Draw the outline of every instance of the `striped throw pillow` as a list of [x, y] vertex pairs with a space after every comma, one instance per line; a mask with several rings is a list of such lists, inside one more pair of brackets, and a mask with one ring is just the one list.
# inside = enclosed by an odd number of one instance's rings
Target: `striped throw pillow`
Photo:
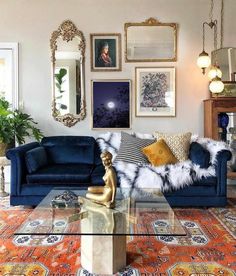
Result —
[[115, 162], [120, 161], [126, 162], [129, 163], [141, 164], [145, 163], [145, 164], [150, 162], [148, 160], [142, 152], [142, 148], [143, 148], [150, 145], [156, 141], [153, 139], [143, 139], [134, 137], [127, 133], [123, 132], [121, 132], [121, 143], [119, 151], [117, 156], [116, 157]]

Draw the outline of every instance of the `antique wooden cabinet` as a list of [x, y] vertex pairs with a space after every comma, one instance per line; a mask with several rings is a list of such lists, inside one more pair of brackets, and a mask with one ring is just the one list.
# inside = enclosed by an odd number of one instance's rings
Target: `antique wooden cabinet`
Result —
[[[220, 130], [218, 126], [218, 114], [222, 112], [229, 113], [236, 113], [236, 98], [231, 97], [233, 98], [213, 98], [205, 100], [204, 101], [204, 136], [207, 137], [217, 140], [220, 140]], [[231, 179], [236, 179], [236, 172], [233, 172], [229, 171], [228, 174], [228, 178]]]
[[220, 138], [219, 135], [218, 118], [218, 114], [222, 112], [229, 113], [236, 113], [236, 98], [213, 98], [205, 100], [204, 101], [204, 136], [207, 137], [217, 140], [221, 139]]

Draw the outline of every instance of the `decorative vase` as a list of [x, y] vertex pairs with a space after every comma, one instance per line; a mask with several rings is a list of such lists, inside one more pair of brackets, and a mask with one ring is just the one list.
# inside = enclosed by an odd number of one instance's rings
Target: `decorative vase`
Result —
[[218, 114], [218, 124], [219, 128], [222, 128], [222, 132], [220, 133], [221, 139], [222, 140], [226, 142], [227, 140], [227, 127], [229, 123], [229, 117], [227, 113], [222, 112]]

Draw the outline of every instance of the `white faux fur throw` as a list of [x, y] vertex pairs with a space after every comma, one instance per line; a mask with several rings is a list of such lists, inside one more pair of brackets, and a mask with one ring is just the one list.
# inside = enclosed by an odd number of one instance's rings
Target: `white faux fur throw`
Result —
[[[120, 183], [121, 188], [133, 188], [137, 190], [141, 190], [145, 188], [152, 188], [159, 189], [162, 191], [169, 191], [176, 190], [183, 187], [191, 185], [194, 182], [200, 180], [204, 177], [216, 176], [215, 167], [217, 152], [224, 150], [229, 150], [229, 147], [223, 142], [214, 140], [207, 138], [200, 138], [196, 135], [193, 135], [191, 140], [199, 143], [210, 152], [210, 166], [206, 169], [200, 168], [200, 166], [193, 163], [189, 160], [172, 165], [168, 165], [155, 167], [149, 164], [143, 164], [141, 165], [119, 161], [114, 163]], [[119, 150], [121, 141], [121, 137], [120, 133], [108, 132], [100, 135], [97, 139], [101, 151], [110, 151], [113, 155], [113, 160], [114, 160]], [[131, 134], [140, 138], [153, 138], [153, 135], [143, 134]]]

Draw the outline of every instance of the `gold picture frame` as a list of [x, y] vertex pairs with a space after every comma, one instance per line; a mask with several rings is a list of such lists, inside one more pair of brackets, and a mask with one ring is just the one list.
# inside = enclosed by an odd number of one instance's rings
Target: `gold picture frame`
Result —
[[[136, 67], [135, 70], [135, 117], [176, 117], [176, 71], [175, 67]], [[158, 84], [160, 78], [160, 83]]]
[[121, 34], [119, 33], [93, 33], [91, 34], [90, 35], [90, 39], [91, 51], [90, 55], [91, 71], [94, 72], [101, 72], [108, 71], [106, 72], [121, 71], [122, 69], [121, 46]]
[[236, 81], [223, 81], [224, 85], [224, 90], [220, 93], [215, 93], [215, 94], [210, 92], [210, 98], [236, 98]]
[[[91, 81], [91, 128], [94, 130], [126, 130], [131, 129], [132, 103], [131, 99], [132, 83], [130, 79], [96, 79]], [[106, 111], [110, 112], [110, 116], [107, 116], [108, 118], [112, 118], [112, 116], [116, 116], [117, 118], [122, 119], [120, 123], [113, 120], [115, 123], [106, 123], [106, 115]], [[98, 115], [101, 117], [97, 119], [96, 110]], [[120, 83], [123, 83], [123, 89], [120, 84]], [[122, 110], [124, 110], [123, 114], [121, 114]], [[119, 95], [119, 91], [121, 92]], [[118, 112], [119, 114], [115, 114]]]
[[[137, 23], [125, 23], [124, 27], [125, 35], [125, 61], [128, 62], [173, 62], [177, 61], [177, 23], [162, 23], [156, 19], [151, 17], [143, 22]], [[170, 55], [163, 47], [167, 45], [169, 42], [169, 49], [172, 51]], [[155, 52], [155, 56], [150, 56], [151, 51]], [[166, 40], [161, 41], [165, 36]], [[141, 53], [142, 49], [146, 54]], [[133, 33], [131, 33], [131, 29], [133, 29]], [[145, 37], [147, 38], [146, 43], [145, 42]], [[154, 38], [156, 40], [149, 41]], [[156, 48], [152, 46], [156, 44]], [[150, 44], [148, 49], [148, 43]], [[136, 57], [134, 56], [136, 52]], [[143, 55], [144, 57], [140, 56]]]

